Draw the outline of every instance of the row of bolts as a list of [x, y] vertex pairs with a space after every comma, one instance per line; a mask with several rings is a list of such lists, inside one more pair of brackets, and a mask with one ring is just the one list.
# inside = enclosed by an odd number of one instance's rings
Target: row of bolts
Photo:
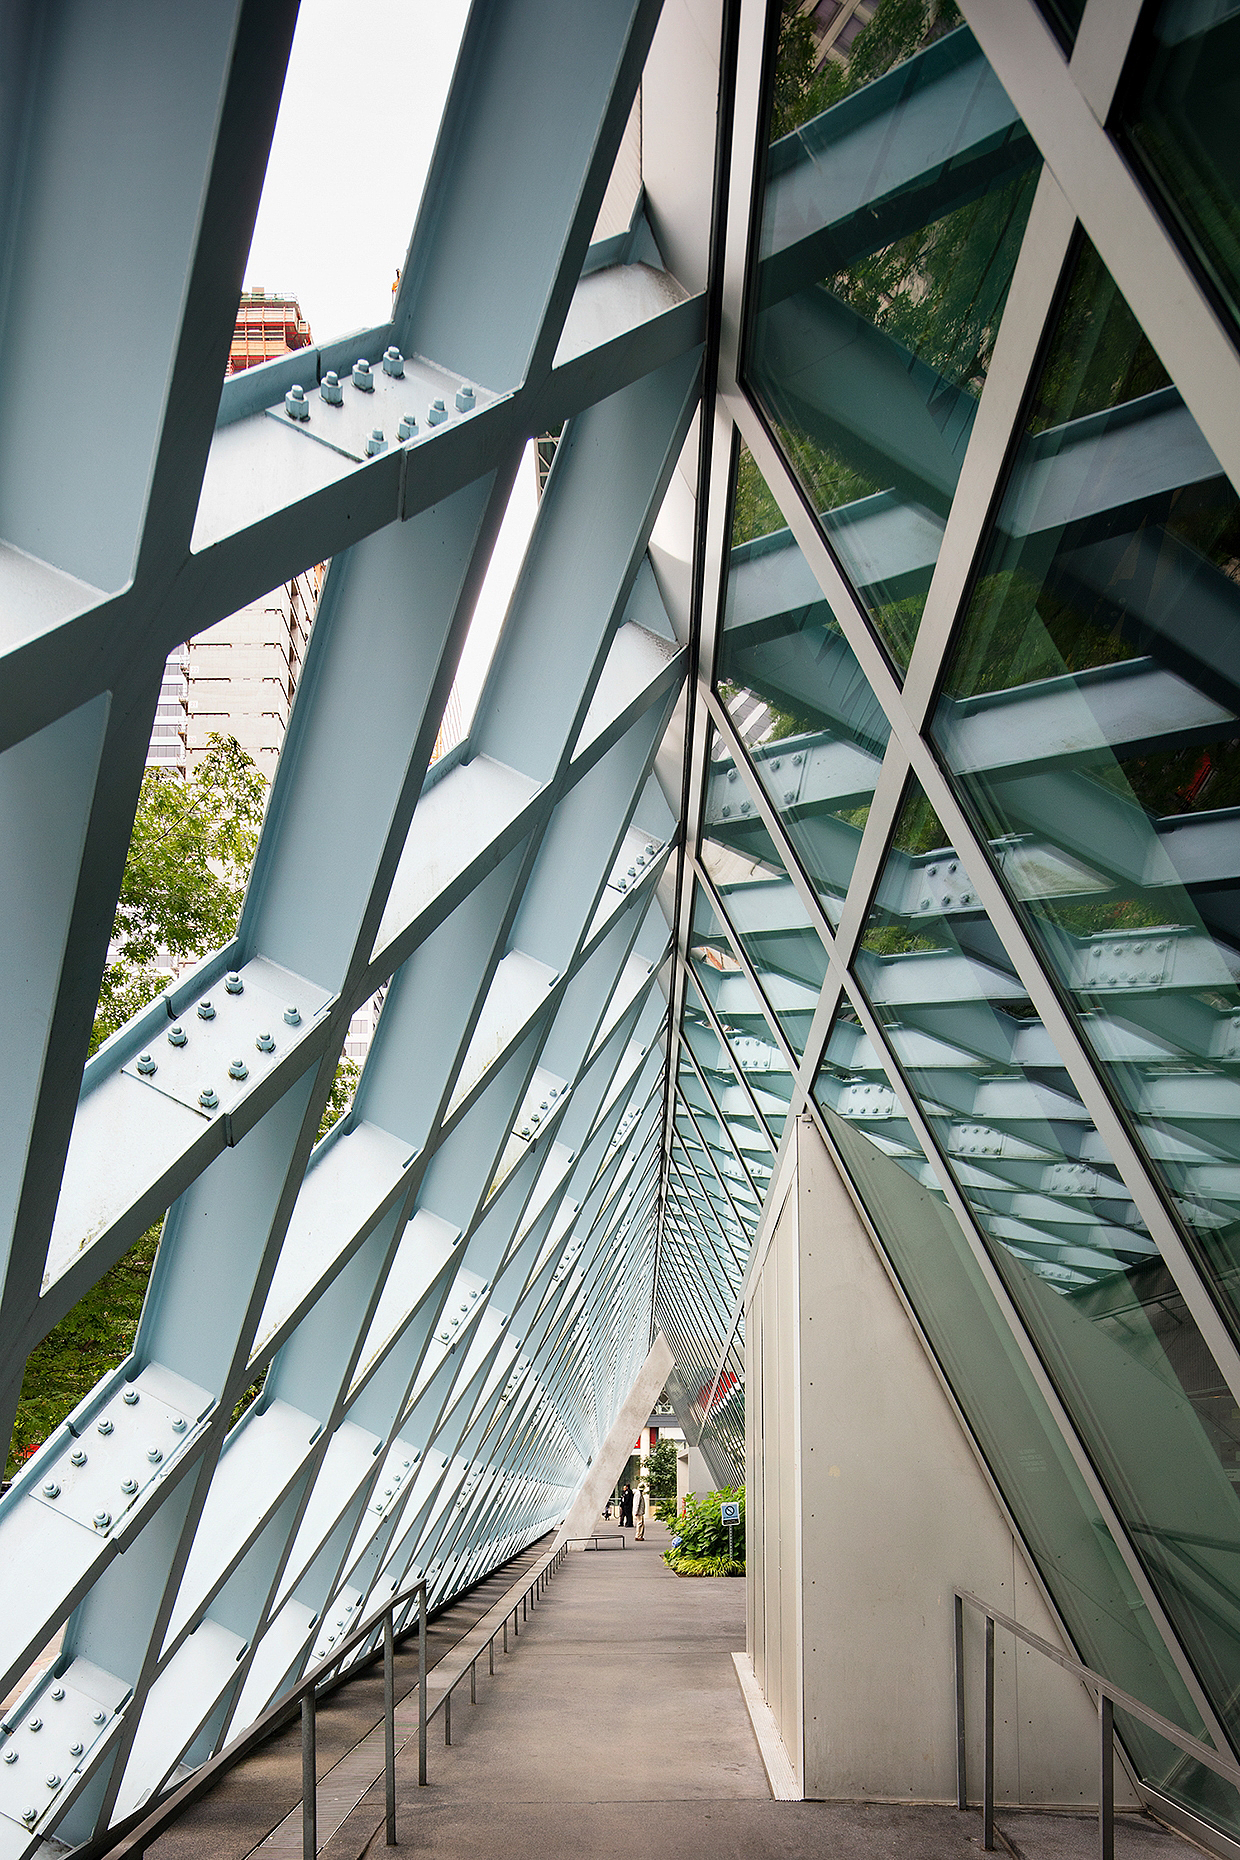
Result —
[[[53, 1477], [42, 1486], [43, 1496], [53, 1500], [59, 1497], [62, 1488]], [[112, 1521], [110, 1513], [102, 1510], [94, 1515], [95, 1528], [102, 1530], [109, 1529]], [[70, 1455], [71, 1464], [77, 1467], [85, 1466], [88, 1457], [84, 1449], [79, 1446]], [[39, 1811], [32, 1806], [22, 1810], [20, 1820], [30, 1826], [37, 1820]], [[140, 1400], [139, 1391], [127, 1388], [121, 1397], [127, 1406], [136, 1406]], [[46, 1787], [53, 1792], [61, 1787], [62, 1777], [53, 1771], [45, 1777]], [[114, 1423], [106, 1417], [98, 1423], [97, 1431], [105, 1437], [114, 1433]], [[27, 1729], [34, 1734], [43, 1730], [43, 1719], [36, 1715], [27, 1720]], [[148, 1460], [157, 1465], [163, 1460], [163, 1451], [157, 1446], [152, 1446], [147, 1453]], [[122, 1491], [129, 1495], [137, 1493], [138, 1482], [131, 1477], [122, 1481]], [[64, 1686], [58, 1684], [51, 1689], [50, 1698], [59, 1703], [67, 1697]], [[19, 1761], [19, 1752], [11, 1747], [4, 1754], [4, 1763], [10, 1767]], [[93, 1713], [93, 1724], [103, 1726], [107, 1720], [107, 1713], [101, 1706]], [[70, 1755], [76, 1759], [82, 1757], [84, 1746], [80, 1740], [70, 1745]], [[187, 1427], [186, 1421], [178, 1415], [171, 1423], [174, 1432], [183, 1433]]]
[[[60, 1496], [61, 1486], [53, 1476], [44, 1483], [41, 1494], [49, 1500], [54, 1500]], [[84, 1449], [79, 1445], [70, 1453], [70, 1464], [76, 1468], [86, 1466], [88, 1457]], [[111, 1514], [104, 1509], [94, 1515], [94, 1526], [100, 1530], [107, 1530], [112, 1522]], [[147, 1449], [147, 1459], [154, 1467], [162, 1462], [164, 1452], [157, 1444]], [[121, 1397], [126, 1406], [135, 1407], [141, 1399], [137, 1389], [127, 1388]], [[97, 1423], [97, 1432], [105, 1438], [114, 1432], [114, 1422], [106, 1416]], [[138, 1490], [138, 1481], [131, 1476], [121, 1481], [121, 1490], [128, 1496], [133, 1496]], [[183, 1417], [177, 1416], [170, 1421], [173, 1432], [179, 1435], [187, 1431], [187, 1423]], [[10, 1753], [5, 1760], [11, 1762], [16, 1760], [16, 1753]], [[31, 1728], [39, 1728], [32, 1723]]]
[[[304, 423], [310, 420], [310, 403], [302, 386], [294, 384], [285, 395], [285, 409], [289, 419]], [[328, 406], [343, 406], [343, 386], [336, 371], [328, 370], [320, 384], [320, 399]], [[360, 357], [353, 365], [351, 376], [353, 385], [362, 392], [374, 393], [375, 381], [369, 360]], [[386, 350], [382, 359], [383, 372], [393, 378], [404, 378], [404, 359], [398, 348], [391, 346]], [[447, 420], [449, 415], [444, 398], [431, 399], [426, 418], [427, 427], [433, 427]], [[372, 458], [387, 449], [387, 441], [382, 428], [375, 426], [366, 440], [366, 455]], [[464, 384], [455, 394], [456, 410], [463, 413], [472, 411], [477, 403], [473, 387]], [[412, 413], [406, 413], [399, 421], [398, 440], [405, 441], [418, 435], [418, 420]]]
[[[145, 1078], [152, 1078], [158, 1070], [158, 1063], [149, 1051], [138, 1055], [136, 1071]], [[248, 1077], [248, 1067], [242, 1057], [231, 1060], [228, 1070], [229, 1078], [243, 1083]], [[188, 1035], [178, 1022], [170, 1028], [167, 1036], [169, 1044], [176, 1049], [188, 1045]], [[244, 981], [237, 972], [230, 972], [224, 981], [227, 994], [238, 996], [244, 992]], [[275, 1049], [275, 1042], [269, 1031], [260, 1031], [255, 1037], [255, 1046], [261, 1053], [272, 1053]], [[214, 1089], [207, 1085], [199, 1094], [199, 1104], [205, 1109], [212, 1110], [218, 1107], [219, 1099]], [[207, 997], [196, 1005], [198, 1018], [208, 1023], [216, 1017], [216, 1008]], [[285, 1008], [283, 1017], [286, 1024], [294, 1028], [301, 1024], [301, 1016], [296, 1004]]]
[[[28, 1826], [36, 1821], [39, 1810], [29, 1806], [22, 1811], [20, 1820]], [[47, 1789], [54, 1791], [61, 1787], [62, 1777], [54, 1771], [45, 1777]], [[93, 1723], [99, 1727], [106, 1723], [107, 1714], [100, 1706], [93, 1714]], [[32, 1732], [39, 1732], [43, 1727], [43, 1720], [36, 1715], [28, 1721], [27, 1728]], [[58, 1685], [52, 1689], [50, 1696], [54, 1701], [62, 1702], [66, 1695], [64, 1686]], [[70, 1755], [76, 1759], [83, 1755], [84, 1745], [80, 1740], [70, 1745]], [[4, 1761], [8, 1766], [17, 1762], [19, 1753], [14, 1749], [5, 1752]]]

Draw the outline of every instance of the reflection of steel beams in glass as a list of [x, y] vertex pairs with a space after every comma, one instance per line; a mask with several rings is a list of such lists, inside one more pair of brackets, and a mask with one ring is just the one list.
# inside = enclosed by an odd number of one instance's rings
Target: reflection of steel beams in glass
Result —
[[761, 306], [780, 300], [977, 197], [1003, 175], [1029, 165], [1039, 157], [1003, 89], [967, 29], [959, 29], [773, 145], [769, 165], [760, 256]]

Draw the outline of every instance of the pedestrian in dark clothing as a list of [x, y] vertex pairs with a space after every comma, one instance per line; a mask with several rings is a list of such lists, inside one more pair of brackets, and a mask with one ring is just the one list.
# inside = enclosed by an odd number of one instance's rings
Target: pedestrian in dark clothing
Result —
[[633, 1494], [630, 1486], [626, 1483], [622, 1490], [620, 1520], [622, 1527], [633, 1527]]

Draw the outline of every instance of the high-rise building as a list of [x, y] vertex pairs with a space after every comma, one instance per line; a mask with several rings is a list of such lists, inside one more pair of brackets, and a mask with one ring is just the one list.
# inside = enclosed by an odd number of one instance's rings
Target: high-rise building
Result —
[[[185, 775], [203, 751], [211, 733], [232, 734], [270, 780], [281, 748], [326, 565], [315, 565], [176, 648], [167, 660], [147, 757], [148, 766], [168, 768]], [[229, 376], [309, 346], [313, 335], [297, 299], [256, 287], [241, 293], [229, 356]]]
[[282, 746], [323, 579], [324, 567], [316, 565], [196, 636], [184, 647], [187, 685], [186, 760], [189, 769], [204, 752], [213, 733], [233, 735], [270, 781]]
[[257, 286], [242, 292], [229, 356], [228, 373], [234, 374], [279, 356], [308, 347], [312, 340], [310, 328], [296, 299]]

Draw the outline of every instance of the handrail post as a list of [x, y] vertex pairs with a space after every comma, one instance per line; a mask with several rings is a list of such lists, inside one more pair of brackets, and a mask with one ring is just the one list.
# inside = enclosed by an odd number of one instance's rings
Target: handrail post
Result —
[[505, 1617], [503, 1624], [503, 1652], [506, 1656], [508, 1652], [508, 1628], [507, 1617]]
[[494, 1676], [494, 1636], [492, 1636], [488, 1644], [489, 1662], [489, 1675]]
[[419, 1623], [418, 1632], [419, 1735], [419, 1787], [427, 1784], [427, 1599], [426, 1583], [424, 1579], [418, 1588]]
[[316, 1860], [317, 1848], [317, 1796], [315, 1702], [313, 1685], [303, 1693], [301, 1703], [302, 1749], [302, 1834], [303, 1860]]
[[444, 1704], [445, 1746], [451, 1746], [451, 1707], [452, 1689], [450, 1686], [445, 1696]]
[[471, 1705], [476, 1705], [476, 1657], [470, 1668], [470, 1682]]
[[987, 1615], [985, 1625], [985, 1673], [983, 1846], [987, 1852], [994, 1850], [994, 1807], [995, 1785], [994, 1723], [994, 1689], [995, 1683], [994, 1650], [995, 1623], [992, 1616]]
[[384, 1618], [383, 1630], [384, 1680], [386, 1844], [391, 1847], [397, 1845], [396, 1818], [395, 1726], [394, 1632], [392, 1612], [390, 1608]]
[[958, 1593], [954, 1597], [954, 1662], [957, 1808], [962, 1811], [967, 1809], [967, 1794], [963, 1607], [962, 1597]]
[[1114, 1785], [1113, 1700], [1101, 1691], [1099, 1700], [1100, 1732], [1099, 1821], [1099, 1860], [1114, 1860]]

